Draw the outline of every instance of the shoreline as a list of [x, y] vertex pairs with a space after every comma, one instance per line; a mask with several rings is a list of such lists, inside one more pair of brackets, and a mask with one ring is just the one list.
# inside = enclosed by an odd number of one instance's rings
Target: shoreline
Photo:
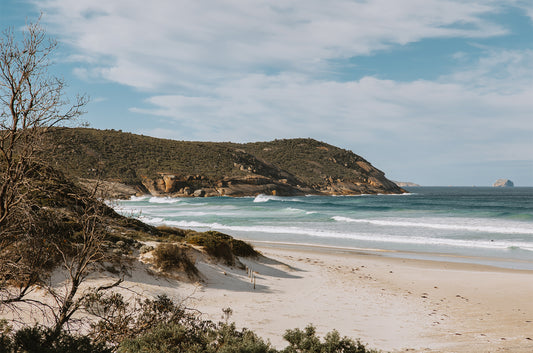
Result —
[[230, 321], [234, 321], [238, 327], [248, 327], [280, 349], [287, 346], [282, 337], [286, 329], [303, 328], [311, 323], [316, 326], [318, 334], [322, 336], [334, 329], [343, 335], [360, 340], [371, 348], [395, 352], [530, 352], [533, 347], [533, 306], [529, 297], [533, 290], [533, 271], [502, 269], [482, 265], [395, 258], [364, 253], [341, 253], [315, 248], [285, 249], [256, 246], [267, 258], [260, 260], [243, 259], [243, 263], [256, 272], [257, 286], [254, 290], [245, 272], [215, 264], [198, 263], [199, 270], [206, 275], [206, 283], [199, 287], [181, 285], [180, 293], [193, 293], [191, 303], [209, 319], [219, 322], [223, 308], [229, 307], [234, 311]]
[[471, 256], [449, 253], [421, 252], [370, 248], [348, 247], [329, 245], [306, 243], [276, 242], [272, 241], [244, 240], [255, 247], [274, 248], [282, 248], [298, 250], [299, 249], [306, 249], [310, 251], [320, 251], [338, 253], [348, 253], [361, 255], [378, 256], [408, 260], [415, 260], [442, 263], [454, 263], [466, 265], [475, 265], [489, 268], [514, 271], [524, 271], [533, 273], [533, 260], [529, 261], [517, 259], [502, 258], [482, 256]]
[[[420, 187], [429, 191], [398, 198], [385, 196], [372, 198], [357, 197], [293, 198], [266, 196], [236, 200], [195, 200], [169, 205], [175, 200], [151, 200], [145, 199], [138, 203], [124, 202], [121, 206], [127, 211], [147, 209], [141, 220], [155, 226], [163, 225], [199, 231], [216, 230], [250, 242], [273, 241], [307, 245], [311, 243], [321, 246], [332, 244], [341, 247], [380, 253], [390, 257], [395, 257], [452, 262], [474, 263], [512, 269], [533, 270], [533, 249], [531, 241], [531, 217], [528, 206], [524, 201], [533, 189], [524, 193], [525, 197], [517, 198], [517, 203], [510, 202], [515, 198], [502, 197], [496, 202], [491, 195], [500, 195], [492, 187], [478, 188], [464, 187], [470, 191], [462, 191], [447, 187]], [[427, 209], [419, 205], [427, 203], [432, 206]], [[450, 189], [451, 191], [430, 191], [433, 189]], [[252, 203], [252, 200], [266, 203]], [[457, 205], [458, 194], [461, 202]]]

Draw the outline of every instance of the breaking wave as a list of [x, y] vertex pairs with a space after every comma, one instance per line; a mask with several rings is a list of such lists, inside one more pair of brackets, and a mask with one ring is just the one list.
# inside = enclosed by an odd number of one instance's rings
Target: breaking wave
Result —
[[427, 237], [413, 236], [409, 237], [372, 233], [373, 234], [339, 232], [328, 230], [315, 229], [292, 226], [268, 226], [264, 225], [250, 226], [228, 225], [215, 222], [213, 223], [207, 223], [191, 221], [171, 221], [160, 218], [154, 218], [150, 219], [145, 217], [141, 219], [147, 223], [154, 225], [164, 225], [182, 228], [210, 229], [214, 230], [277, 234], [298, 235], [305, 235], [314, 237], [346, 239], [365, 241], [376, 243], [386, 243], [409, 244], [422, 245], [445, 246], [469, 248], [504, 249], [521, 249], [529, 251], [533, 251], [533, 243], [526, 242], [478, 240], [455, 239], [435, 237]]
[[[482, 225], [457, 224], [431, 223], [427, 223], [423, 221], [410, 221], [363, 219], [356, 219], [340, 216], [334, 216], [331, 218], [339, 222], [358, 223], [363, 223], [384, 226], [404, 227], [436, 229], [445, 230], [458, 230], [474, 232], [509, 234], [529, 234], [533, 235], [533, 228], [502, 227]], [[458, 221], [457, 219], [453, 219], [454, 223]]]

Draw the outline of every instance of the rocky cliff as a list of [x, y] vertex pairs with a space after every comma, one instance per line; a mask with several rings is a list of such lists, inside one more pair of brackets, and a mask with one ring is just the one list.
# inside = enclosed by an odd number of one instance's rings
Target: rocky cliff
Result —
[[48, 151], [45, 157], [57, 167], [85, 182], [99, 178], [104, 180], [109, 191], [115, 197], [127, 197], [132, 194], [149, 193], [155, 196], [183, 197], [188, 196], [249, 196], [263, 194], [286, 196], [311, 194], [344, 195], [386, 193], [404, 193], [402, 189], [386, 178], [384, 173], [353, 152], [311, 139], [290, 139], [244, 144], [176, 141], [154, 138], [111, 130], [71, 129], [54, 129], [50, 135], [57, 147], [52, 151]]

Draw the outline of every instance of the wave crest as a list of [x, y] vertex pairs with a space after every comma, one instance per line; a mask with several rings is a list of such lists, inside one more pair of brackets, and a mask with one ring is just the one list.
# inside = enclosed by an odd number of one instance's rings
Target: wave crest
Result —
[[523, 242], [475, 240], [423, 237], [416, 236], [406, 237], [383, 234], [344, 233], [335, 231], [286, 226], [267, 226], [263, 225], [253, 226], [238, 226], [226, 225], [218, 223], [206, 223], [191, 221], [166, 221], [161, 218], [154, 218], [140, 217], [144, 222], [154, 225], [163, 225], [185, 228], [205, 228], [222, 231], [234, 231], [260, 233], [283, 234], [304, 235], [323, 238], [331, 238], [350, 239], [370, 242], [375, 243], [390, 243], [405, 244], [447, 246], [463, 248], [479, 248], [507, 250], [514, 249], [519, 249], [527, 251], [533, 251], [533, 247], [531, 243]]
[[180, 199], [176, 198], [166, 197], [152, 197], [147, 201], [151, 203], [166, 204], [171, 204], [180, 202]]
[[363, 219], [356, 219], [340, 216], [333, 216], [332, 219], [339, 222], [358, 223], [364, 223], [383, 226], [410, 227], [425, 228], [445, 230], [459, 230], [477, 232], [495, 233], [502, 234], [533, 234], [533, 229], [515, 228], [506, 227], [486, 226], [479, 225], [457, 224], [451, 224], [431, 223], [407, 221]]

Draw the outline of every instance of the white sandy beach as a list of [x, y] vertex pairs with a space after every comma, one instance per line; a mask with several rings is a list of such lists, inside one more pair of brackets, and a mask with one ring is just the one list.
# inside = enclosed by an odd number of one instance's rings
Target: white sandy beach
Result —
[[217, 321], [221, 320], [222, 308], [230, 307], [233, 311], [231, 318], [238, 326], [252, 329], [281, 349], [286, 345], [281, 337], [286, 329], [303, 328], [310, 323], [314, 324], [321, 335], [336, 328], [343, 335], [359, 338], [373, 348], [396, 352], [533, 352], [533, 272], [500, 269], [475, 265], [400, 259], [327, 249], [302, 247], [297, 250], [258, 246], [258, 249], [269, 259], [262, 261], [243, 260], [256, 272], [256, 290], [249, 280], [245, 271], [199, 262], [198, 266], [207, 279], [202, 286], [161, 281], [167, 283], [161, 288], [154, 282], [150, 285], [137, 282], [134, 287], [153, 293], [165, 293], [175, 297], [190, 297], [186, 304], [203, 312], [205, 317]]
[[[136, 293], [149, 297], [164, 293], [176, 300], [185, 300], [186, 306], [201, 311], [203, 318], [222, 322], [222, 308], [231, 308], [234, 314], [229, 318], [239, 326], [251, 329], [278, 348], [287, 346], [282, 337], [286, 329], [301, 328], [313, 323], [321, 336], [334, 329], [347, 336], [360, 339], [370, 347], [390, 352], [533, 352], [533, 271], [509, 270], [477, 265], [402, 259], [331, 248], [299, 246], [295, 249], [289, 249], [273, 244], [255, 244], [265, 257], [257, 260], [243, 259], [244, 263], [255, 271], [256, 281], [255, 290], [245, 270], [227, 267], [198, 259], [196, 264], [204, 276], [204, 283], [188, 283], [149, 274], [148, 265], [138, 266], [121, 286], [126, 294]], [[86, 285], [98, 285], [110, 282], [109, 278], [100, 278]], [[22, 320], [33, 323], [35, 313], [26, 312]]]

